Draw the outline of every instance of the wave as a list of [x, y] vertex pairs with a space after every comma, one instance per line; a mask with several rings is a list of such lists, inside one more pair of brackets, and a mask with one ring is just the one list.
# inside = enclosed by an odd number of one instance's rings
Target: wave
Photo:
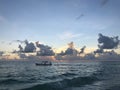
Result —
[[0, 84], [13, 84], [20, 83], [24, 83], [26, 81], [22, 81], [14, 79], [6, 79], [4, 80], [0, 80]]
[[115, 85], [117, 86], [108, 87], [110, 88], [106, 89], [107, 90], [120, 90], [120, 85]]
[[54, 82], [42, 84], [36, 85], [29, 88], [21, 89], [22, 90], [59, 90], [70, 87], [80, 87], [84, 85], [92, 84], [94, 82], [98, 80], [99, 79], [94, 76], [88, 76], [86, 77], [78, 77], [71, 79], [62, 79], [64, 80]]
[[76, 75], [78, 74], [68, 72], [60, 75], [65, 76], [71, 76]]
[[61, 75], [56, 75], [48, 77], [45, 78], [52, 79], [56, 79], [60, 77], [60, 78], [71, 77], [76, 75], [78, 74], [68, 72], [67, 73], [59, 74]]

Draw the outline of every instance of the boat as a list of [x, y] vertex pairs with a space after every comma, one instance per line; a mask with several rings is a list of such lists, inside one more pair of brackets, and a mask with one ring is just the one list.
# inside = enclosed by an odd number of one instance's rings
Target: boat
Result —
[[35, 63], [37, 67], [38, 66], [51, 66], [53, 64], [49, 61], [43, 61], [40, 63]]

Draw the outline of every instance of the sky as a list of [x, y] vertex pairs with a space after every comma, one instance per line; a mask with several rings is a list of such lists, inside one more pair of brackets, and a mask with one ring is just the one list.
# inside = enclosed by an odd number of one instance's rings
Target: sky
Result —
[[34, 42], [38, 41], [45, 44], [50, 46], [55, 49], [64, 49], [69, 42], [73, 41], [75, 44], [75, 48], [80, 48], [86, 45], [86, 47], [92, 50], [94, 48], [98, 48], [98, 43], [97, 38], [98, 40], [98, 34], [101, 33], [104, 35], [109, 36], [119, 36], [120, 38], [120, 11], [119, 13], [120, 5], [120, 0], [0, 0], [0, 51], [8, 51], [17, 50], [18, 48], [18, 43], [13, 42], [16, 40], [22, 40], [22, 41], [26, 40]]

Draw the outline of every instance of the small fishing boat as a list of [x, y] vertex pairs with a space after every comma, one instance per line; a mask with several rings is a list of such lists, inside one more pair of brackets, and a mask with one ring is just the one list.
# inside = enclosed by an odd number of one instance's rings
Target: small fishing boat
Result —
[[43, 61], [40, 63], [35, 63], [37, 67], [38, 66], [51, 66], [53, 64], [49, 61]]

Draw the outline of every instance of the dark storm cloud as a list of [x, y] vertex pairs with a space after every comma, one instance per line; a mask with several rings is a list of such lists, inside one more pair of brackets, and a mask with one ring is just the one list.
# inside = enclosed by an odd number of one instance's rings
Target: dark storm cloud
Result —
[[69, 48], [67, 48], [64, 53], [62, 50], [58, 55], [63, 55], [61, 56], [68, 55], [75, 55], [79, 52], [75, 49]]
[[71, 42], [69, 44], [68, 42], [68, 47], [65, 51], [65, 55], [73, 55], [74, 51], [73, 47], [74, 49], [74, 44], [75, 43]]
[[47, 45], [41, 44], [38, 43], [40, 42], [36, 42], [36, 46], [41, 50], [37, 52], [37, 55], [40, 56], [50, 56], [55, 55], [55, 54], [51, 47]]
[[63, 55], [61, 56], [68, 55], [74, 55], [74, 54], [79, 52], [75, 49], [69, 48], [68, 48], [64, 51], [66, 52], [61, 51], [58, 55]]
[[102, 0], [101, 5], [102, 6], [106, 5], [109, 1], [110, 0]]
[[94, 50], [94, 53], [103, 53], [104, 51], [104, 49], [114, 49], [118, 48], [119, 44], [120, 44], [120, 40], [118, 39], [119, 37], [118, 36], [112, 37], [105, 36], [100, 33], [99, 36], [98, 41], [99, 45], [98, 43], [98, 48], [95, 52]]
[[98, 45], [100, 49], [113, 49], [117, 48], [120, 43], [120, 40], [118, 39], [119, 37], [118, 36], [114, 37], [111, 37], [105, 36], [101, 34], [99, 34], [98, 43], [100, 44]]
[[68, 48], [64, 51], [66, 52], [60, 51], [62, 52], [57, 55], [75, 55], [84, 53], [84, 51], [86, 47], [87, 46], [83, 46], [80, 50], [80, 52], [74, 48], [74, 44], [75, 43], [72, 42], [68, 43]]
[[[25, 45], [25, 48], [24, 48], [20, 45], [18, 46], [19, 50], [19, 52], [30, 53], [34, 52], [36, 49], [35, 45], [33, 44], [35, 43], [30, 42], [29, 44], [28, 40], [26, 40], [24, 41]], [[23, 43], [23, 42], [22, 41], [22, 43]]]
[[31, 42], [29, 43], [26, 39], [25, 42], [26, 45], [24, 49], [24, 52], [29, 53], [30, 52], [34, 52], [36, 49], [35, 45], [33, 45], [35, 44]]
[[78, 53], [80, 54], [84, 53], [84, 51], [86, 47], [87, 46], [83, 46], [80, 50], [82, 50]]
[[20, 52], [23, 52], [23, 48], [20, 44], [18, 47]]
[[73, 55], [73, 51], [74, 52], [72, 48], [68, 48], [65, 52], [65, 55]]
[[64, 51], [66, 52], [60, 51], [62, 52], [58, 54], [60, 55], [74, 55], [78, 53], [78, 51], [74, 48], [74, 44], [75, 43], [71, 42], [69, 43], [68, 44], [68, 48]]

